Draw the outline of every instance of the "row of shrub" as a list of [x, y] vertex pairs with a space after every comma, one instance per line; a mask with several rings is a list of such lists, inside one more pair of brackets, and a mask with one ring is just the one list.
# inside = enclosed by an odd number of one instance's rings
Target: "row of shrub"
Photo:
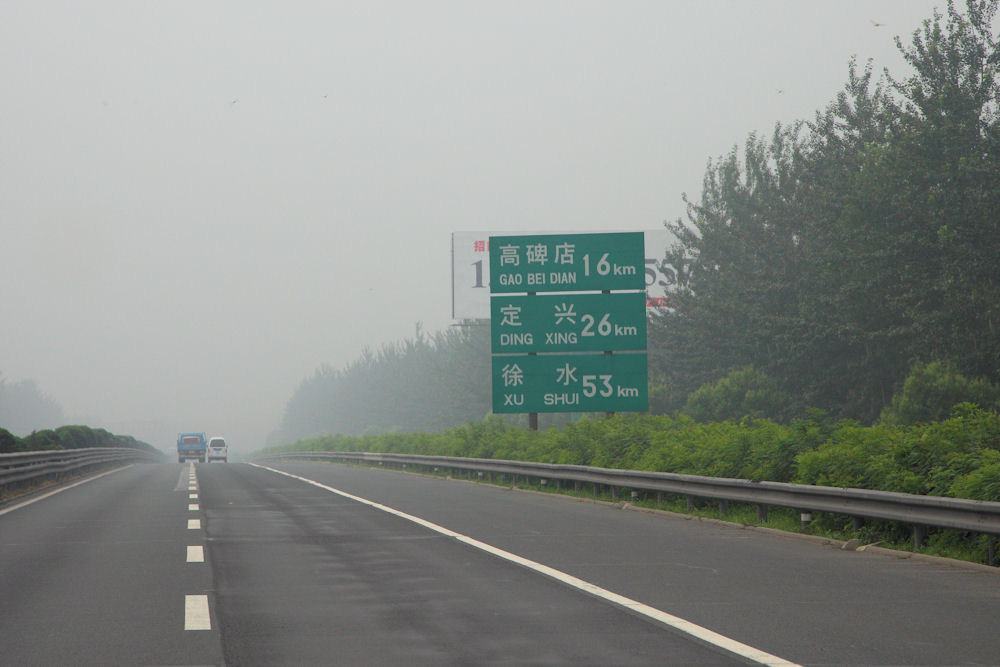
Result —
[[80, 425], [70, 425], [52, 429], [47, 429], [33, 432], [25, 437], [20, 438], [0, 427], [0, 453], [27, 452], [34, 451], [104, 447], [127, 448], [139, 449], [159, 453], [156, 448], [131, 436], [113, 434], [104, 429], [96, 429]]
[[557, 430], [527, 431], [495, 417], [435, 434], [420, 433], [355, 436], [336, 435], [305, 440], [266, 451], [364, 451], [533, 461], [844, 487], [1000, 501], [1000, 414], [969, 404], [959, 404], [951, 417], [939, 422], [913, 425], [883, 424], [865, 427], [853, 420], [831, 420], [821, 411], [811, 411], [809, 417], [782, 424], [766, 419], [700, 423], [686, 416], [620, 415], [607, 419], [586, 417]]

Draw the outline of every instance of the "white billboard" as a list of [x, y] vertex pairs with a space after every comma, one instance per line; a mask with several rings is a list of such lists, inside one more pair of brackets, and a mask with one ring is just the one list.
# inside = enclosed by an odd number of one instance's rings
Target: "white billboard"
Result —
[[[489, 236], [552, 233], [581, 233], [577, 232], [543, 232], [477, 231], [477, 232], [452, 232], [452, 317], [456, 320], [490, 320], [489, 259]], [[652, 306], [665, 305], [665, 289], [671, 279], [660, 271], [660, 265], [665, 255], [667, 247], [675, 241], [675, 237], [665, 229], [643, 230], [645, 238], [646, 291], [648, 304]]]

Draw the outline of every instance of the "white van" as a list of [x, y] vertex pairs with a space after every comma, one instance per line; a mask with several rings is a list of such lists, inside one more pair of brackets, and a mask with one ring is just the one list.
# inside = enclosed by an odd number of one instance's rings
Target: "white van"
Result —
[[216, 436], [211, 438], [208, 444], [207, 462], [219, 460], [217, 461], [227, 462], [228, 458], [228, 447], [224, 438]]

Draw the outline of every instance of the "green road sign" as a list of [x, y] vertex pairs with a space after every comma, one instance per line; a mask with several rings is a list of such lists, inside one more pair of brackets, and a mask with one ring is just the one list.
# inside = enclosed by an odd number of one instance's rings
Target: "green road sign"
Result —
[[493, 356], [492, 368], [493, 413], [556, 412], [625, 412], [646, 411], [648, 407], [648, 385], [647, 354], [566, 354], [519, 356]]
[[570, 352], [575, 351], [640, 351], [646, 349], [646, 317], [645, 294], [636, 292], [606, 294], [506, 295], [492, 296], [491, 301], [492, 353]]
[[494, 236], [489, 239], [491, 293], [564, 292], [615, 290], [641, 290], [645, 289], [644, 237], [642, 232], [621, 233], [567, 234], [521, 236]]

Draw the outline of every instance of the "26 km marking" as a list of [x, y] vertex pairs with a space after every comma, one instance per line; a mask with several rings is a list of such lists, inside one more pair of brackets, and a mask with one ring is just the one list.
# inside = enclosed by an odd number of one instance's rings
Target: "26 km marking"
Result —
[[468, 545], [556, 580], [633, 612], [645, 616], [704, 642], [756, 663], [778, 667], [798, 667], [797, 664], [734, 640], [686, 620], [618, 594], [553, 568], [530, 560], [401, 511], [297, 475], [257, 464], [249, 464], [294, 479], [410, 521], [443, 535], [451, 537]]

